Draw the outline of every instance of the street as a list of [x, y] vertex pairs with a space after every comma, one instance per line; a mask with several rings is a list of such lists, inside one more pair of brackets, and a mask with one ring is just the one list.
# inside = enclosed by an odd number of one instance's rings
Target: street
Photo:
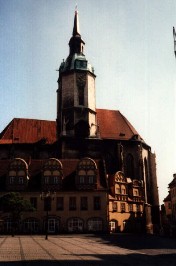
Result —
[[65, 266], [67, 265], [71, 266], [90, 265], [136, 265], [176, 265], [176, 239], [172, 239], [163, 237], [146, 235], [147, 236], [120, 234], [112, 234], [108, 235], [67, 235], [49, 236], [47, 241], [44, 236], [17, 236], [13, 237], [9, 236], [0, 236], [0, 266], [5, 265], [33, 266], [48, 265], [46, 266], [59, 265]]

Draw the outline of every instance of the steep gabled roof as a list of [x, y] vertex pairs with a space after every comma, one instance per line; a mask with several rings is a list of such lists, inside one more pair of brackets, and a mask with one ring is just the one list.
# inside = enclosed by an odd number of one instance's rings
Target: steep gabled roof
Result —
[[[46, 140], [46, 143], [50, 144], [56, 142], [56, 122], [54, 121], [40, 120], [32, 119], [14, 118], [0, 134], [0, 144], [21, 143], [33, 143], [37, 142], [41, 140]], [[96, 109], [97, 115], [98, 132], [100, 136], [100, 138], [104, 139], [125, 140], [129, 140], [133, 139], [143, 141], [140, 135], [130, 123], [120, 112], [121, 111], [102, 109]]]
[[134, 137], [139, 140], [143, 140], [142, 139], [139, 134], [126, 118], [119, 112], [121, 111], [115, 110], [97, 109], [97, 120], [99, 128], [100, 137], [103, 139], [109, 139], [124, 140], [128, 140], [134, 138]]
[[45, 140], [46, 142], [50, 144], [56, 141], [56, 123], [55, 121], [51, 121], [41, 120], [32, 119], [14, 118], [1, 133], [0, 136], [0, 144], [21, 143], [33, 143], [37, 142], [41, 140]]

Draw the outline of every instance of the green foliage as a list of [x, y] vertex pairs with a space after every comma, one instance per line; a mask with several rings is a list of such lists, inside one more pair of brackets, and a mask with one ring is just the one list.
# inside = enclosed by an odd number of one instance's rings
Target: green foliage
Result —
[[10, 192], [4, 195], [0, 198], [0, 203], [1, 209], [3, 212], [10, 213], [12, 217], [13, 220], [17, 220], [20, 219], [21, 214], [24, 212], [30, 211], [34, 211], [34, 209], [30, 202], [29, 201], [22, 198], [20, 194], [21, 193], [15, 192]]

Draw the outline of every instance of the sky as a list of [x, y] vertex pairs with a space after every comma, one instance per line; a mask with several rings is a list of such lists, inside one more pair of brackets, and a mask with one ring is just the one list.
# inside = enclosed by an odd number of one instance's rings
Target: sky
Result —
[[62, 60], [67, 58], [69, 51], [68, 43], [72, 34], [74, 14], [76, 3], [78, 7], [81, 35], [86, 44], [84, 49], [86, 57], [94, 67], [96, 76], [96, 102], [97, 108], [119, 110], [131, 123], [156, 155], [157, 171], [160, 202], [161, 205], [168, 192], [168, 184], [172, 181], [176, 168], [176, 109], [175, 105], [176, 97], [176, 61], [174, 55], [172, 30], [176, 23], [176, 0], [76, 0], [0, 0], [0, 123], [0, 133], [13, 118], [31, 118], [49, 120], [56, 120], [56, 96], [58, 73], [58, 69]]

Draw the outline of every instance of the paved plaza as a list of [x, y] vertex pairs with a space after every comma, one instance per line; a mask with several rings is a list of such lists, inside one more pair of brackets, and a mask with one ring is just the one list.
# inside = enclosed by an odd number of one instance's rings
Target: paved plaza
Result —
[[44, 236], [17, 236], [13, 237], [9, 236], [0, 236], [0, 266], [5, 265], [34, 266], [47, 265], [45, 266], [60, 265], [64, 266], [68, 265], [72, 266], [89, 265], [135, 265], [169, 265], [176, 265], [176, 239], [172, 239], [154, 236], [139, 236], [120, 234], [114, 234], [110, 235], [69, 235], [49, 236], [47, 241]]

